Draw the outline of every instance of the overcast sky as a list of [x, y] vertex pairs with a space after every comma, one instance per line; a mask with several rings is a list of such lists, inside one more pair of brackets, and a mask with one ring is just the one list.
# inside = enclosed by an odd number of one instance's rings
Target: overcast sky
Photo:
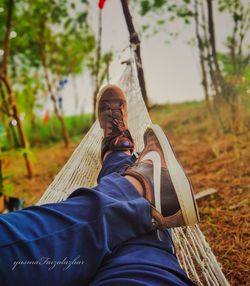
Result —
[[[197, 48], [187, 45], [187, 41], [194, 37], [194, 25], [186, 25], [182, 30], [180, 36], [170, 44], [165, 43], [167, 37], [165, 32], [161, 32], [156, 36], [148, 38], [144, 37], [141, 38], [141, 44], [142, 58], [148, 94], [150, 101], [154, 103], [175, 102], [197, 100], [201, 100], [204, 96], [201, 84], [201, 77], [198, 53]], [[116, 51], [115, 56], [110, 68], [111, 83], [116, 83], [122, 74], [124, 67], [120, 62], [129, 58], [130, 52], [128, 47], [129, 43], [129, 37], [120, 1], [118, 0], [107, 0], [102, 13], [103, 26], [102, 43], [102, 50], [107, 51], [111, 50]], [[89, 77], [85, 74], [77, 79], [77, 88], [78, 92], [81, 97], [81, 103], [79, 106], [83, 107], [85, 112], [92, 112], [92, 97], [93, 89]], [[223, 43], [227, 35], [231, 33], [232, 25], [229, 17], [215, 13], [216, 35], [218, 50], [226, 50]], [[74, 113], [73, 88], [70, 80], [63, 92], [65, 114]], [[90, 20], [95, 32], [98, 30], [98, 0], [90, 1], [91, 9]], [[131, 11], [137, 29], [143, 22], [152, 22], [146, 15], [143, 19], [137, 15], [134, 10]], [[185, 26], [179, 22], [174, 22], [173, 28], [180, 31], [180, 28]]]

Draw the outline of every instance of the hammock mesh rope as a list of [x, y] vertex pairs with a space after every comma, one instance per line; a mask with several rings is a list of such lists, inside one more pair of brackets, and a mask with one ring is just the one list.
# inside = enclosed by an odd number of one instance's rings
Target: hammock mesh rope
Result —
[[[76, 189], [80, 187], [93, 187], [96, 183], [97, 176], [101, 167], [100, 154], [99, 152], [103, 135], [103, 132], [97, 120], [93, 125], [62, 169], [58, 174], [40, 199], [37, 205], [48, 203], [58, 202], [64, 200]], [[198, 225], [192, 227], [176, 228], [172, 231], [177, 251], [180, 264], [192, 280], [193, 280], [199, 285], [229, 285], [221, 269], [221, 268], [198, 226]], [[144, 148], [143, 135], [146, 129], [151, 123], [151, 121], [142, 97], [134, 65], [132, 61], [127, 66], [118, 83], [118, 85], [124, 92], [126, 96], [128, 108], [128, 125], [135, 142], [135, 152], [140, 151]]]

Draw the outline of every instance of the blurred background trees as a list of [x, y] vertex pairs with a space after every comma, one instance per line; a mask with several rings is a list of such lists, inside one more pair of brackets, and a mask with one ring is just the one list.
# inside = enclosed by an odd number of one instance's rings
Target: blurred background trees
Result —
[[[67, 81], [67, 77], [73, 77], [81, 74], [95, 48], [95, 37], [87, 20], [88, 12], [88, 6], [87, 1], [82, 1], [79, 11], [75, 11], [75, 5], [64, 0], [56, 1], [31, 0], [19, 1], [14, 1], [1, 0], [0, 5], [1, 13], [0, 22], [1, 30], [0, 39], [1, 67], [0, 72], [1, 86], [1, 125], [7, 132], [5, 146], [21, 148], [25, 158], [29, 177], [33, 176], [34, 172], [29, 156], [27, 136], [22, 122], [25, 115], [26, 130], [31, 131], [38, 127], [35, 109], [45, 106], [47, 100], [52, 100], [54, 108], [54, 116], [58, 118], [63, 140], [67, 148], [69, 144], [69, 134], [65, 122], [60, 94], [60, 90]], [[38, 101], [40, 97], [44, 97], [44, 102]]]
[[[75, 111], [79, 110], [79, 106], [84, 93], [77, 88], [76, 79], [86, 74], [91, 78], [93, 93], [93, 105], [95, 110], [97, 94], [104, 81], [109, 82], [109, 69], [115, 55], [113, 51], [104, 51], [101, 46], [102, 42], [101, 10], [99, 13], [99, 27], [94, 29], [89, 19], [90, 3], [86, 0], [74, 0], [70, 1], [62, 0], [0, 0], [0, 120], [1, 144], [3, 151], [17, 149], [19, 154], [24, 156], [29, 177], [34, 174], [28, 140], [32, 146], [42, 143], [54, 142], [63, 139], [65, 147], [69, 146], [70, 138], [81, 133], [85, 122], [86, 126], [90, 126], [92, 115], [73, 115], [65, 118], [64, 113], [65, 102], [61, 92], [68, 82], [72, 82], [75, 92], [69, 95], [74, 103]], [[152, 37], [161, 31], [165, 31], [167, 41], [174, 42], [178, 35], [178, 31], [173, 31], [171, 24], [177, 22], [181, 30], [188, 24], [193, 30], [193, 37], [190, 42], [197, 47], [200, 65], [201, 83], [204, 90], [204, 98], [210, 115], [216, 123], [219, 122], [221, 130], [226, 134], [241, 135], [249, 130], [249, 116], [247, 112], [250, 76], [249, 63], [250, 56], [247, 44], [247, 35], [250, 23], [250, 9], [248, 1], [238, 0], [142, 0], [121, 0], [121, 7], [127, 7], [132, 15], [141, 14], [140, 22], [135, 22], [136, 29], [142, 41], [144, 36]], [[218, 25], [214, 16], [215, 12], [230, 15], [232, 24], [225, 39], [216, 39], [216, 32]], [[224, 52], [217, 51], [217, 40], [224, 43], [226, 48]], [[135, 45], [135, 51], [139, 49], [139, 43], [133, 43], [135, 36], [130, 35], [130, 42]], [[143, 72], [141, 61], [137, 61], [137, 68]], [[53, 103], [53, 114], [47, 107], [49, 103]], [[147, 101], [146, 90], [143, 98]], [[166, 54], [168, 48], [166, 44]]]
[[[167, 38], [174, 42], [174, 37], [178, 37], [178, 32], [167, 29], [173, 21], [182, 21], [184, 25], [193, 25], [194, 33], [196, 40], [196, 45], [199, 52], [201, 76], [204, 90], [204, 96], [209, 110], [212, 116], [216, 117], [224, 133], [238, 135], [243, 134], [249, 131], [249, 116], [247, 112], [249, 87], [250, 83], [249, 70], [249, 62], [250, 58], [249, 47], [246, 38], [250, 25], [250, 5], [248, 1], [240, 0], [180, 0], [176, 1], [168, 0], [145, 0], [141, 1], [133, 0], [135, 6], [143, 18], [150, 15], [154, 17], [153, 25], [143, 24], [141, 26], [142, 33], [152, 35], [157, 34], [160, 30], [165, 29]], [[218, 39], [224, 42], [228, 52], [222, 53], [217, 51], [216, 38], [216, 34], [217, 24], [214, 17], [215, 9], [219, 13], [226, 13], [230, 15], [232, 23], [232, 31], [228, 30], [228, 35], [226, 39]]]

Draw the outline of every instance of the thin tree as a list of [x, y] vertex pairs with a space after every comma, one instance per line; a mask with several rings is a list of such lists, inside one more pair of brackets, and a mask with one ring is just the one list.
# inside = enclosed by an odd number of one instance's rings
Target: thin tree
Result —
[[[2, 100], [3, 105], [1, 109], [3, 113], [3, 114], [8, 115], [6, 116], [10, 119], [13, 118], [13, 113], [12, 113], [6, 98], [2, 84], [2, 81], [0, 84], [0, 92]], [[9, 126], [12, 133], [13, 138], [14, 142], [14, 145], [17, 149], [19, 146], [19, 144], [15, 128], [14, 127], [12, 124], [12, 120], [9, 120]], [[9, 142], [11, 145], [11, 137], [9, 133]]]
[[207, 68], [209, 72], [210, 80], [211, 78], [211, 83], [217, 97], [220, 95], [219, 88], [217, 81], [215, 69], [213, 64], [212, 57], [211, 47], [209, 39], [209, 35], [207, 24], [208, 20], [207, 22], [204, 6], [202, 2], [201, 3], [201, 14], [202, 24], [204, 43], [204, 47], [205, 59], [206, 59], [205, 63], [207, 64]]
[[195, 13], [194, 17], [195, 21], [195, 31], [198, 44], [199, 53], [200, 61], [202, 76], [202, 83], [204, 90], [206, 102], [209, 110], [211, 113], [211, 108], [209, 99], [208, 84], [207, 74], [205, 65], [204, 54], [204, 45], [200, 34], [199, 27], [200, 26], [199, 19], [198, 0], [195, 0]]
[[141, 56], [140, 41], [138, 34], [135, 29], [134, 26], [133, 21], [128, 5], [128, 1], [126, 0], [121, 0], [123, 11], [126, 22], [130, 37], [130, 42], [134, 51], [135, 55], [136, 63], [138, 78], [141, 90], [142, 96], [146, 105], [147, 109], [149, 109], [147, 92], [146, 87], [144, 73], [143, 69]]
[[93, 121], [96, 119], [95, 114], [97, 99], [98, 92], [106, 77], [108, 83], [109, 81], [109, 71], [110, 63], [112, 62], [113, 58], [113, 54], [112, 52], [108, 52], [103, 55], [100, 56], [100, 66], [99, 68], [98, 77], [96, 77], [96, 63], [92, 66], [89, 67], [92, 69], [92, 73], [95, 77], [95, 83], [94, 102], [93, 101], [94, 105], [93, 104], [94, 110], [93, 117]]
[[3, 180], [2, 165], [1, 150], [1, 146], [0, 149], [0, 212], [1, 214], [4, 210], [4, 197], [3, 195], [4, 191]]
[[214, 85], [216, 86], [217, 92], [218, 93], [220, 93], [223, 97], [227, 97], [228, 96], [227, 92], [228, 92], [227, 86], [224, 78], [221, 72], [218, 60], [216, 45], [215, 32], [214, 26], [213, 7], [212, 0], [207, 0], [208, 23], [209, 39], [209, 41], [211, 49], [211, 53], [214, 65], [215, 65]]
[[216, 72], [219, 74], [221, 73], [220, 70], [218, 62], [216, 47], [214, 27], [213, 13], [213, 9], [212, 2], [214, 0], [207, 0], [208, 17], [208, 21], [209, 37], [211, 47], [212, 51], [213, 60], [216, 68]]
[[50, 95], [53, 102], [54, 112], [61, 124], [62, 129], [62, 133], [66, 149], [69, 145], [69, 136], [68, 131], [66, 127], [64, 118], [63, 113], [59, 112], [59, 110], [57, 104], [57, 98], [53, 91], [52, 85], [50, 81], [48, 68], [47, 57], [45, 49], [46, 44], [45, 41], [45, 36], [44, 36], [46, 21], [46, 15], [43, 15], [40, 30], [39, 37], [36, 37], [36, 39], [39, 49], [41, 57], [44, 70], [45, 78], [48, 90]]
[[24, 148], [24, 154], [23, 154], [25, 161], [28, 173], [28, 176], [31, 177], [34, 175], [34, 169], [31, 161], [28, 157], [27, 148], [28, 150], [28, 143], [20, 117], [20, 114], [18, 106], [16, 102], [16, 100], [8, 74], [8, 65], [10, 45], [10, 35], [12, 24], [13, 11], [14, 5], [14, 0], [9, 0], [8, 2], [8, 6], [7, 19], [5, 36], [4, 41], [4, 52], [2, 64], [0, 68], [0, 80], [4, 85], [8, 95], [10, 104], [12, 108], [13, 113], [13, 117], [14, 117], [17, 123], [17, 125], [20, 137], [21, 143], [22, 148]]
[[96, 53], [96, 62], [94, 67], [95, 83], [95, 88], [93, 98], [93, 109], [94, 107], [93, 116], [93, 122], [95, 121], [96, 117], [95, 110], [96, 112], [97, 97], [100, 86], [99, 77], [100, 69], [101, 53], [101, 49], [102, 31], [102, 9], [99, 10], [98, 30], [98, 39]]

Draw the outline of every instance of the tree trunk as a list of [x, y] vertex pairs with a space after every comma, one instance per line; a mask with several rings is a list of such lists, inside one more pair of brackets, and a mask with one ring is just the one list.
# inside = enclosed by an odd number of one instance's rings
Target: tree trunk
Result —
[[56, 97], [53, 92], [51, 84], [49, 80], [48, 73], [48, 71], [46, 67], [44, 67], [45, 72], [46, 76], [47, 87], [51, 96], [51, 98], [53, 102], [54, 112], [55, 114], [58, 118], [61, 123], [63, 139], [64, 139], [65, 147], [68, 148], [69, 146], [69, 136], [68, 131], [65, 124], [64, 116], [61, 114], [60, 114], [57, 106], [57, 102]]
[[93, 95], [93, 114], [92, 119], [93, 117], [93, 123], [96, 119], [96, 107], [97, 101], [98, 91], [96, 87]]
[[138, 35], [136, 31], [135, 30], [131, 14], [129, 10], [128, 4], [128, 0], [121, 0], [121, 2], [127, 26], [130, 36], [130, 42], [133, 48], [134, 45], [135, 47], [135, 51], [134, 49], [136, 63], [138, 78], [141, 90], [142, 96], [146, 105], [147, 109], [149, 109], [148, 102], [148, 98], [147, 94], [145, 81], [143, 67], [142, 68], [142, 63], [140, 47], [140, 40]]
[[218, 75], [220, 74], [220, 70], [218, 62], [216, 47], [215, 39], [214, 26], [213, 16], [213, 12], [212, 1], [214, 0], [207, 0], [208, 14], [208, 25], [209, 33], [210, 37], [209, 37], [212, 53], [214, 63], [216, 68], [216, 73], [217, 71]]
[[[4, 198], [3, 193], [4, 189], [3, 182], [2, 167], [2, 159], [0, 156], [0, 213], [3, 213], [4, 209]], [[1, 148], [0, 151], [1, 153]]]
[[72, 82], [74, 90], [74, 99], [75, 103], [74, 101], [75, 105], [75, 114], [77, 114], [77, 112], [79, 109], [79, 96], [77, 88], [76, 79], [75, 75], [72, 74]]
[[204, 57], [204, 50], [203, 46], [202, 41], [199, 30], [199, 19], [198, 6], [198, 2], [199, 1], [195, 0], [195, 26], [196, 36], [198, 44], [200, 60], [201, 69], [202, 73], [202, 84], [204, 89], [205, 97], [208, 109], [211, 113], [211, 108], [209, 99], [208, 86], [207, 74], [205, 66]]
[[[47, 20], [45, 15], [43, 15], [43, 16], [40, 29], [40, 35], [41, 36], [37, 37], [35, 32], [34, 29], [33, 30], [34, 37], [36, 41], [37, 42], [41, 57], [45, 75], [45, 79], [47, 84], [47, 88], [53, 102], [54, 110], [54, 112], [58, 118], [61, 123], [62, 133], [66, 149], [69, 145], [69, 136], [68, 131], [66, 127], [63, 114], [60, 114], [58, 110], [56, 97], [53, 91], [48, 72], [47, 59], [45, 51], [44, 36], [44, 31], [46, 24], [46, 20]], [[34, 28], [33, 27], [31, 22], [31, 28]]]
[[34, 107], [32, 107], [31, 116], [31, 129], [34, 130], [35, 130], [37, 126], [36, 122], [36, 118], [35, 114], [33, 110]]
[[[20, 117], [20, 113], [17, 105], [15, 97], [13, 93], [11, 85], [7, 76], [5, 77], [1, 77], [1, 79], [4, 83], [6, 87], [8, 93], [12, 108], [14, 117], [17, 122], [17, 125], [20, 137], [22, 147], [25, 149], [28, 149], [28, 143], [24, 130]], [[32, 163], [28, 157], [28, 156], [27, 152], [24, 152], [24, 157], [26, 165], [28, 171], [28, 175], [30, 178], [34, 176], [34, 168]]]
[[208, 14], [208, 24], [209, 34], [209, 38], [212, 54], [213, 62], [215, 66], [215, 79], [217, 82], [217, 90], [219, 86], [220, 88], [219, 93], [225, 98], [227, 98], [228, 94], [227, 85], [224, 78], [222, 74], [219, 66], [216, 48], [215, 35], [214, 29], [213, 12], [212, 0], [207, 0]]
[[[3, 181], [2, 166], [2, 160], [1, 153], [0, 156], [0, 198], [3, 194]], [[0, 204], [0, 214], [1, 212], [1, 202]], [[0, 148], [0, 153], [2, 152], [1, 147]]]
[[41, 41], [38, 42], [38, 43], [42, 59], [47, 86], [49, 93], [53, 102], [54, 110], [54, 112], [58, 118], [61, 123], [63, 139], [64, 139], [65, 147], [68, 148], [69, 146], [69, 134], [65, 124], [65, 122], [63, 114], [60, 114], [57, 106], [57, 102], [56, 97], [52, 89], [51, 83], [49, 79], [49, 75], [48, 72], [46, 55]]
[[[97, 100], [97, 98], [98, 92], [104, 80], [108, 73], [109, 67], [109, 63], [106, 63], [106, 65], [105, 69], [99, 79], [98, 84], [95, 90], [94, 97], [94, 115], [95, 115]], [[95, 117], [93, 117], [93, 120], [95, 120]]]
[[218, 96], [220, 95], [218, 83], [213, 65], [212, 58], [211, 45], [208, 34], [207, 27], [207, 22], [204, 9], [203, 3], [201, 1], [201, 7], [202, 23], [204, 38], [205, 42], [206, 54], [207, 63], [210, 76], [212, 85], [215, 92], [215, 95]]
[[[0, 91], [2, 99], [2, 100], [4, 107], [4, 111], [6, 115], [7, 115], [10, 120], [13, 117], [13, 116], [9, 108], [8, 103], [5, 97], [4, 91], [2, 87], [2, 84], [0, 84]], [[18, 148], [19, 146], [19, 144], [15, 129], [11, 122], [12, 121], [9, 121], [9, 126], [12, 133], [13, 138], [15, 147]], [[11, 137], [9, 131], [9, 129], [7, 129], [7, 135], [10, 145], [11, 143]]]
[[[242, 47], [243, 41], [248, 30], [249, 26], [249, 24], [244, 25], [244, 20], [242, 19], [246, 18], [244, 16], [244, 9], [241, 3], [240, 6], [240, 12], [242, 17], [241, 20], [240, 28], [239, 32], [238, 51], [237, 55], [239, 60], [238, 74], [239, 76], [242, 72], [242, 59], [241, 61], [242, 53]], [[245, 30], [244, 28], [245, 25]]]
[[[19, 109], [18, 108], [15, 97], [13, 93], [11, 84], [8, 77], [8, 61], [9, 55], [10, 37], [10, 33], [12, 25], [13, 8], [14, 4], [14, 0], [9, 0], [8, 9], [6, 28], [6, 32], [4, 42], [4, 50], [3, 61], [2, 70], [0, 67], [0, 79], [4, 84], [8, 93], [9, 97], [9, 101], [10, 101], [13, 112], [13, 115], [16, 121], [17, 121], [17, 125], [21, 141], [22, 146], [25, 150], [26, 149], [28, 148], [28, 144], [20, 117]], [[31, 178], [34, 174], [34, 169], [31, 161], [29, 160], [27, 152], [24, 152], [24, 157], [28, 173], [28, 176]]]
[[97, 97], [100, 86], [99, 77], [100, 67], [101, 51], [101, 47], [102, 29], [102, 10], [99, 10], [99, 23], [98, 38], [98, 42], [96, 58], [95, 71], [95, 88], [93, 96], [93, 110], [94, 108], [93, 115], [93, 123], [96, 119], [96, 111]]
[[[230, 49], [232, 61], [233, 69], [233, 74], [236, 75], [237, 73], [237, 66], [236, 49], [237, 46], [236, 37], [238, 29], [238, 21], [234, 18], [233, 17], [234, 22], [233, 33], [232, 32], [232, 37], [230, 45]], [[235, 10], [234, 13], [237, 13]]]
[[8, 74], [8, 63], [9, 53], [10, 39], [10, 35], [12, 24], [13, 10], [14, 4], [14, 0], [9, 0], [8, 7], [7, 20], [6, 27], [6, 31], [4, 41], [4, 46], [3, 63], [2, 65], [3, 69], [3, 74], [6, 75]]

